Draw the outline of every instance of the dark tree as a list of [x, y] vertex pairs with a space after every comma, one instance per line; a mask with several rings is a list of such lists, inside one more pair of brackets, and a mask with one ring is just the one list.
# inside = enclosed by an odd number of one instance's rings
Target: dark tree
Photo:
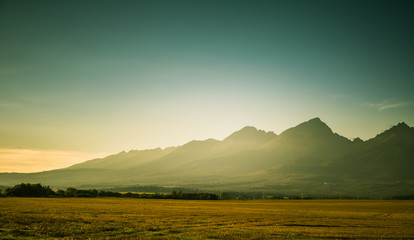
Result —
[[55, 192], [51, 190], [49, 186], [42, 186], [42, 185], [38, 183], [39, 184], [22, 183], [11, 188], [7, 188], [5, 191], [5, 196], [27, 197], [46, 197], [55, 195]]

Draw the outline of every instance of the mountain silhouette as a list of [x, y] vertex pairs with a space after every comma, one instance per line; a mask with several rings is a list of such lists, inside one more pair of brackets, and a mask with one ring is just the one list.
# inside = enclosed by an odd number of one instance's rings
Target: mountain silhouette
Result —
[[223, 142], [233, 142], [237, 144], [243, 144], [247, 143], [257, 145], [265, 142], [276, 137], [277, 136], [275, 133], [271, 132], [266, 132], [262, 130], [257, 130], [255, 127], [247, 126], [238, 131], [235, 132], [223, 140]]
[[300, 192], [311, 194], [340, 194], [374, 196], [390, 196], [414, 193], [414, 130], [405, 123], [400, 123], [366, 141], [357, 138], [352, 141], [335, 133], [320, 118], [315, 118], [284, 131], [279, 135], [247, 126], [233, 133], [222, 141], [211, 139], [200, 141], [192, 141], [182, 146], [170, 148], [123, 152], [102, 158], [89, 160], [67, 168], [37, 173], [0, 173], [0, 185], [10, 185], [26, 182], [48, 184], [54, 186], [100, 186], [104, 187], [124, 185], [173, 185], [212, 190], [282, 192], [294, 194]]

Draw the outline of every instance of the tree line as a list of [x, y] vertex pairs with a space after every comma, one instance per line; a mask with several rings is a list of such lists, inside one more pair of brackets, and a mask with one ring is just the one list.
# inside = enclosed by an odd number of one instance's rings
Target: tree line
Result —
[[104, 197], [115, 197], [138, 198], [165, 199], [179, 199], [202, 200], [219, 200], [219, 195], [212, 193], [184, 193], [181, 191], [174, 191], [170, 194], [162, 194], [156, 193], [152, 194], [146, 193], [133, 193], [129, 192], [125, 193], [115, 192], [93, 189], [78, 189], [70, 187], [65, 190], [59, 189], [55, 191], [48, 186], [43, 186], [39, 183], [35, 184], [27, 183], [23, 183], [7, 188], [0, 192], [0, 197], [85, 197], [89, 198]]

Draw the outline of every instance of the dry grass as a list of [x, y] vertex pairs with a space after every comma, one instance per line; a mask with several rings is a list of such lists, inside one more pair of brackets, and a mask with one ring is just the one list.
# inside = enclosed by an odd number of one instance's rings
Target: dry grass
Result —
[[346, 201], [342, 200], [330, 201], [326, 200], [292, 201], [283, 200], [277, 201], [202, 201], [104, 198], [96, 199], [64, 198], [60, 199], [42, 198], [0, 198], [0, 239], [53, 239], [57, 238], [74, 239], [234, 239], [414, 239], [414, 201]]

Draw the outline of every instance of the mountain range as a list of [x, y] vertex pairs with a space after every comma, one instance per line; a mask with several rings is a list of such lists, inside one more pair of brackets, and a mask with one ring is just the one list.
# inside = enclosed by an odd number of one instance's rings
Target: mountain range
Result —
[[287, 130], [278, 135], [251, 127], [245, 127], [221, 141], [210, 139], [202, 141], [192, 141], [182, 146], [170, 148], [123, 152], [102, 158], [86, 161], [67, 168], [35, 173], [0, 173], [0, 185], [10, 185], [27, 182], [47, 184], [53, 186], [98, 186], [102, 187], [140, 185], [177, 186], [219, 191], [239, 191], [276, 192], [293, 194], [298, 192], [313, 195], [333, 195], [384, 196], [407, 195], [414, 193], [414, 129], [402, 122], [366, 141], [357, 138], [352, 141], [335, 133], [317, 117]]

